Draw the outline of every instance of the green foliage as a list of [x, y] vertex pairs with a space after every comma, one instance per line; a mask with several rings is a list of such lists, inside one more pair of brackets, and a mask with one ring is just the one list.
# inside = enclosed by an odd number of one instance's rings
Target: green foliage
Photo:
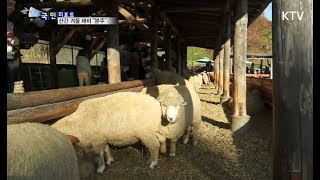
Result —
[[196, 47], [187, 47], [187, 57], [188, 67], [192, 67], [192, 61], [194, 67], [201, 67], [206, 65], [204, 63], [200, 63], [196, 62], [198, 60], [202, 58], [207, 57], [211, 59], [213, 58], [213, 51], [209, 49], [202, 48]]
[[247, 43], [248, 47], [248, 53], [271, 53], [272, 51], [272, 22], [270, 21], [262, 14], [249, 26], [248, 31], [248, 39]]

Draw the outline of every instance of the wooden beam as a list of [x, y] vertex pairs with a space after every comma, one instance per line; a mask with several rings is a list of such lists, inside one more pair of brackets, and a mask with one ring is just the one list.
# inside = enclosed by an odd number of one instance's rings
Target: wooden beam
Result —
[[66, 44], [69, 40], [74, 34], [77, 30], [76, 28], [74, 29], [73, 29], [70, 31], [69, 32], [65, 37], [54, 49], [54, 53], [57, 54], [61, 49], [65, 44], [66, 46]]
[[248, 122], [250, 120], [250, 116], [247, 115], [246, 98], [246, 65], [247, 43], [247, 34], [248, 14], [247, 12], [248, 0], [238, 0], [236, 7], [236, 21], [234, 39], [234, 53], [233, 51], [234, 57], [234, 76], [233, 83], [234, 81], [233, 106], [233, 113], [231, 125], [231, 130], [234, 132], [239, 130], [243, 132], [245, 131], [247, 126], [245, 126]]
[[[118, 23], [121, 24], [126, 24], [133, 23], [133, 22], [127, 19], [125, 20], [119, 20]], [[143, 23], [147, 22], [147, 19], [145, 18], [136, 18], [136, 21], [140, 22], [138, 23]]]
[[[313, 92], [319, 93], [313, 90], [313, 66], [314, 68], [313, 59], [313, 16], [311, 12], [314, 11], [313, 6], [314, 1], [310, 0], [301, 1], [295, 0], [288, 1], [274, 0], [272, 6], [273, 11], [272, 18], [272, 33], [273, 71], [273, 139], [273, 179], [319, 179], [313, 176], [318, 174], [318, 168], [314, 168], [313, 161], [318, 162], [318, 159], [313, 157], [313, 136], [314, 138], [313, 130], [317, 131], [313, 124], [317, 119], [313, 117], [313, 110], [319, 111], [313, 108]], [[299, 21], [296, 15], [294, 20], [283, 20], [283, 12], [293, 11], [297, 11], [300, 15], [304, 12], [303, 18]]]
[[176, 6], [178, 7], [168, 7], [163, 10], [163, 12], [168, 13], [188, 12], [201, 11], [213, 11], [211, 12], [218, 11], [222, 11], [223, 9], [223, 7], [211, 7], [205, 6], [201, 7], [193, 6], [186, 7], [180, 6], [181, 7]]
[[183, 37], [187, 40], [196, 39], [202, 39], [213, 38], [214, 40], [215, 36], [211, 35], [213, 36], [195, 36]]
[[72, 113], [76, 111], [80, 103], [86, 100], [94, 98], [102, 97], [119, 92], [139, 92], [146, 86], [138, 86], [131, 88], [123, 89], [115, 91], [99, 94], [94, 95], [80, 98], [61, 102], [51, 104], [47, 104], [40, 106], [30, 107], [22, 109], [12, 110], [7, 112], [7, 124], [16, 124], [30, 122], [34, 122], [32, 123], [39, 122], [43, 122], [63, 117]]
[[100, 43], [97, 47], [90, 55], [89, 60], [91, 60], [98, 52], [104, 45], [106, 42], [106, 38], [103, 38]]
[[41, 91], [37, 91], [21, 93], [13, 93], [7, 94], [7, 111], [11, 110], [22, 109], [24, 108], [38, 106], [46, 104], [50, 104], [65, 101], [97, 94], [105, 93], [113, 91], [135, 87], [152, 83], [152, 80], [135, 80], [133, 81], [123, 82], [112, 84], [95, 85], [78, 87], [64, 88], [48, 90]]
[[128, 11], [122, 7], [120, 6], [118, 6], [118, 10], [124, 17], [128, 19], [128, 21], [136, 25], [139, 30], [143, 31], [147, 31], [148, 29], [148, 27], [144, 24], [140, 22]]
[[179, 31], [178, 30], [174, 24], [170, 19], [165, 12], [160, 12], [160, 14], [161, 18], [165, 20], [165, 21], [171, 28], [175, 34], [175, 35], [179, 35]]
[[26, 3], [22, 6], [28, 8], [33, 7], [37, 9], [46, 8], [69, 8], [83, 6], [92, 6], [93, 4], [91, 0], [79, 0], [75, 1], [64, 1], [60, 2], [56, 1], [52, 1], [37, 3]]

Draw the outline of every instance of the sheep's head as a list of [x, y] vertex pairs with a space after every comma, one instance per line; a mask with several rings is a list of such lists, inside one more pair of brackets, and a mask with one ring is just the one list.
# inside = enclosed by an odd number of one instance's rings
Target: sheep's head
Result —
[[161, 104], [163, 118], [164, 117], [169, 123], [173, 124], [175, 123], [179, 112], [180, 106], [184, 106], [187, 105], [187, 102], [183, 102], [177, 105], [167, 105], [163, 103], [159, 100]]
[[162, 114], [163, 118], [167, 120], [169, 123], [173, 124], [175, 123], [179, 113], [179, 109], [183, 106], [187, 105], [187, 101], [186, 103], [183, 98], [179, 95], [175, 88], [168, 90], [164, 93], [160, 95], [157, 99], [160, 102], [161, 106]]

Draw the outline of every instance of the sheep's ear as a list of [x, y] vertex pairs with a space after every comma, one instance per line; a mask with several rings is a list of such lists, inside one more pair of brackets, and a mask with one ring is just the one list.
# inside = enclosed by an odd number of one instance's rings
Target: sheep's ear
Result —
[[178, 86], [179, 84], [180, 83], [176, 83], [175, 86]]
[[187, 101], [186, 103], [185, 101], [180, 104], [184, 106], [187, 105]]
[[71, 135], [67, 135], [68, 139], [70, 140], [72, 144], [76, 144], [79, 143], [79, 139], [76, 137]]

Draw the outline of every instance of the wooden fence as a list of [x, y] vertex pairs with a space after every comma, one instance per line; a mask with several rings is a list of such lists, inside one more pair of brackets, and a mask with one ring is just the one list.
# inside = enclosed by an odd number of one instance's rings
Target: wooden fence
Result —
[[118, 92], [139, 92], [145, 87], [154, 85], [154, 82], [151, 80], [134, 80], [136, 81], [131, 81], [112, 84], [97, 85], [80, 87], [65, 88], [49, 90], [30, 92], [19, 94], [7, 94], [7, 124], [14, 124], [28, 122], [43, 122], [63, 117], [72, 113], [76, 110], [78, 106], [82, 101], [93, 98], [105, 96], [111, 94]]

